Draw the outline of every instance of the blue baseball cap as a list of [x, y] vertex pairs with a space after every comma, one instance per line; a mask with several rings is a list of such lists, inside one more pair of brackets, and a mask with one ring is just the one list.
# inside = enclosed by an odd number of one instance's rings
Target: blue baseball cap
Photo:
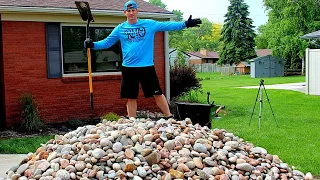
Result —
[[128, 6], [130, 6], [134, 9], [137, 9], [138, 7], [137, 3], [135, 1], [131, 1], [131, 0], [127, 2], [124, 4], [124, 9], [125, 11], [128, 10]]

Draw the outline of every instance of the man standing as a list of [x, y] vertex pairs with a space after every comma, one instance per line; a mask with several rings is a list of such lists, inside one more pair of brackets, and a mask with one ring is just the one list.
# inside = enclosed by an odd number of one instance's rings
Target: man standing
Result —
[[127, 105], [126, 103], [128, 117], [136, 117], [138, 93], [139, 91], [139, 83], [141, 84], [145, 98], [154, 97], [157, 105], [162, 111], [166, 118], [172, 117], [167, 100], [163, 94], [159, 82], [155, 69], [153, 55], [154, 57], [154, 36], [156, 32], [163, 31], [169, 31], [180, 30], [191, 27], [199, 26], [201, 23], [201, 19], [192, 19], [190, 15], [188, 20], [184, 22], [161, 22], [149, 19], [138, 19], [138, 6], [136, 2], [132, 1], [129, 1], [124, 4], [124, 13], [127, 18], [127, 20], [115, 28], [108, 37], [100, 41], [94, 42], [91, 39], [84, 42], [85, 48], [91, 48], [96, 50], [108, 48], [120, 40], [122, 49], [123, 60], [122, 67], [122, 80], [120, 96], [127, 99]]

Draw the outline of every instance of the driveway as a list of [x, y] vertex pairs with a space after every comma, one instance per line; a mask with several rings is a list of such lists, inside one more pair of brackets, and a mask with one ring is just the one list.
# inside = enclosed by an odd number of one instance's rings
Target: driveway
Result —
[[10, 168], [15, 165], [19, 165], [19, 164], [23, 159], [27, 157], [27, 154], [0, 154], [0, 180], [2, 180], [6, 178], [6, 171]]
[[[276, 89], [291, 90], [300, 92], [305, 93], [306, 91], [306, 82], [301, 82], [297, 83], [292, 83], [282, 84], [266, 85], [265, 86], [266, 89]], [[253, 88], [257, 88], [258, 90], [259, 86], [247, 86], [245, 87], [238, 87], [241, 88], [248, 88], [246, 89]]]

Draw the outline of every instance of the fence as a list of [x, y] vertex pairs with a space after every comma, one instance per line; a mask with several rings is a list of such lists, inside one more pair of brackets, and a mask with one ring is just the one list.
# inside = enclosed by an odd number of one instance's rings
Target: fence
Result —
[[220, 66], [216, 64], [209, 63], [206, 63], [202, 64], [195, 64], [189, 65], [195, 68], [196, 72], [221, 72], [223, 74], [234, 74], [235, 72], [235, 67], [229, 66], [231, 65], [226, 65]]
[[284, 74], [286, 76], [301, 75], [302, 75], [302, 69], [285, 69]]

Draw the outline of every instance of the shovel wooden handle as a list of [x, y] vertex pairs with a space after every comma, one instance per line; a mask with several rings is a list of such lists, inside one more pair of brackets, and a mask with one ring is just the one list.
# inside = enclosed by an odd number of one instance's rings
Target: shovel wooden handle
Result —
[[91, 53], [90, 48], [87, 48], [88, 65], [89, 79], [89, 83], [90, 95], [90, 99], [91, 107], [93, 110], [93, 92], [92, 79], [92, 75], [91, 60]]

